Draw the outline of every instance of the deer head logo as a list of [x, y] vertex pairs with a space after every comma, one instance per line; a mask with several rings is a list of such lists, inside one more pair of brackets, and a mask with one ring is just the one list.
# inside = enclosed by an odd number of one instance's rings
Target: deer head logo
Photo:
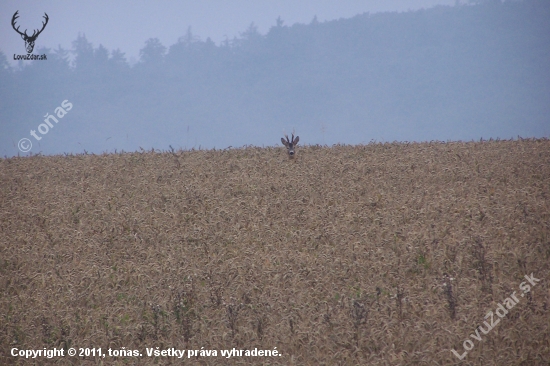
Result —
[[19, 31], [19, 25], [16, 29], [16, 19], [19, 18], [17, 10], [12, 18], [12, 26], [15, 31], [20, 34], [22, 38], [25, 42], [25, 46], [28, 54], [32, 53], [34, 48], [35, 42], [38, 36], [44, 29], [48, 22], [49, 18], [45, 12], [45, 22], [43, 22], [42, 29], [38, 30], [34, 30], [33, 34], [31, 36], [27, 35], [27, 29], [23, 33]]
[[285, 132], [284, 136], [286, 137], [286, 142], [284, 138], [281, 138], [281, 142], [282, 142], [284, 146], [286, 146], [288, 153], [290, 159], [294, 158], [295, 154], [295, 146], [298, 144], [299, 140], [299, 136], [294, 137], [294, 131], [292, 134], [292, 139], [289, 139], [288, 135]]

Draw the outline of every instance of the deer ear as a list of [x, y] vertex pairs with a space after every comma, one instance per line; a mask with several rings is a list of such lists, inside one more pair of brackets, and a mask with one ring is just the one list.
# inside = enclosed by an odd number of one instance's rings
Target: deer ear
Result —
[[288, 147], [288, 143], [283, 139], [285, 138], [281, 138], [281, 141], [283, 145]]
[[299, 141], [299, 136], [296, 136], [296, 137], [293, 142], [294, 145], [297, 145]]

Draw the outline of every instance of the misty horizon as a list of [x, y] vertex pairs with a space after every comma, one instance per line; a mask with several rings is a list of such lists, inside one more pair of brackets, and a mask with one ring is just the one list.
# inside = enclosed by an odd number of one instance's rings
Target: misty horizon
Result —
[[[33, 143], [32, 153], [56, 154], [88, 151], [93, 153], [158, 149], [224, 148], [247, 145], [264, 146], [279, 145], [284, 130], [300, 134], [301, 144], [363, 144], [375, 141], [477, 140], [494, 138], [541, 137], [549, 135], [550, 78], [545, 61], [550, 53], [549, 31], [550, 5], [541, 1], [492, 2], [469, 6], [442, 6], [406, 12], [366, 13], [327, 22], [314, 18], [308, 23], [287, 24], [281, 16], [264, 34], [253, 22], [235, 38], [219, 43], [197, 36], [190, 25], [176, 42], [167, 44], [152, 36], [140, 49], [140, 58], [133, 64], [123, 50], [93, 43], [83, 32], [71, 42], [71, 48], [43, 48], [38, 41], [33, 54], [46, 53], [48, 60], [23, 62], [16, 67], [10, 66], [9, 57], [1, 48], [0, 92], [4, 100], [0, 115], [0, 155], [11, 156], [21, 154], [16, 144], [24, 137]], [[12, 38], [18, 38], [18, 54], [24, 53], [23, 41], [11, 29]], [[71, 110], [64, 110], [63, 105], [71, 104]], [[49, 27], [54, 24], [50, 13]]]
[[[146, 2], [119, 1], [115, 3], [100, 0], [93, 3], [61, 3], [53, 1], [42, 1], [38, 7], [35, 3], [25, 3], [15, 0], [7, 0], [0, 3], [0, 49], [7, 54], [17, 53], [20, 46], [20, 39], [16, 36], [10, 24], [12, 15], [18, 10], [20, 24], [29, 29], [39, 26], [45, 11], [52, 18], [47, 31], [37, 40], [37, 46], [54, 49], [59, 46], [68, 49], [79, 34], [85, 34], [92, 44], [96, 46], [102, 45], [110, 50], [119, 49], [126, 54], [129, 63], [133, 64], [139, 61], [139, 52], [148, 38], [157, 38], [165, 45], [174, 44], [191, 28], [194, 34], [203, 41], [209, 38], [217, 45], [240, 36], [253, 23], [257, 26], [260, 34], [265, 35], [280, 16], [286, 25], [309, 24], [315, 17], [321, 22], [353, 17], [358, 14], [417, 10], [438, 5], [454, 5], [456, 0], [401, 0], [389, 2], [381, 0], [350, 0], [345, 2], [329, 0], [318, 1], [314, 0], [265, 2], [259, 3], [248, 0], [237, 0], [230, 3], [217, 3], [212, 1], [175, 3], [168, 1]], [[12, 66], [17, 63], [10, 59]]]

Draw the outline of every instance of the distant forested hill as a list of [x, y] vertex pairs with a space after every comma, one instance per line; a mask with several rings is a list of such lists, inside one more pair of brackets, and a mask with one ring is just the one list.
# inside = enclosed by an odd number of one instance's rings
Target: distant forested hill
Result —
[[373, 140], [447, 140], [526, 136], [549, 136], [550, 129], [550, 2], [545, 0], [525, 0], [446, 7], [400, 13], [361, 14], [349, 19], [288, 26], [280, 17], [266, 35], [261, 35], [252, 23], [239, 37], [216, 46], [210, 39], [202, 40], [188, 30], [177, 43], [167, 47], [155, 39], [147, 40], [136, 65], [130, 66], [121, 51], [93, 45], [82, 35], [78, 35], [70, 50], [75, 56], [74, 62], [69, 62], [69, 51], [61, 48], [37, 50], [48, 55], [48, 60], [15, 69], [10, 68], [5, 54], [0, 54], [0, 155], [17, 155], [16, 142], [33, 130], [66, 99], [75, 106], [31, 151], [47, 153], [128, 150], [176, 147], [187, 148], [277, 144], [282, 129], [295, 127], [305, 144], [359, 143]]

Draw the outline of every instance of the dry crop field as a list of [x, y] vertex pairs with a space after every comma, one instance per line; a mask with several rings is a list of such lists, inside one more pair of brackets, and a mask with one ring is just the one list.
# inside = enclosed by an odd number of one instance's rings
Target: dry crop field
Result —
[[[181, 364], [227, 365], [248, 364], [287, 365], [550, 365], [550, 139], [512, 141], [405, 143], [374, 143], [358, 146], [300, 147], [296, 161], [288, 161], [284, 147], [197, 151], [149, 152], [96, 155], [42, 156], [0, 159], [0, 364], [113, 364], [122, 365]], [[64, 349], [65, 357], [27, 359], [11, 355], [12, 350]], [[119, 357], [69, 357], [65, 355], [71, 347], [118, 351]], [[275, 356], [221, 356], [221, 350], [257, 350], [281, 353]], [[197, 350], [192, 357], [146, 355], [155, 349]], [[119, 356], [136, 350], [143, 356]]]

